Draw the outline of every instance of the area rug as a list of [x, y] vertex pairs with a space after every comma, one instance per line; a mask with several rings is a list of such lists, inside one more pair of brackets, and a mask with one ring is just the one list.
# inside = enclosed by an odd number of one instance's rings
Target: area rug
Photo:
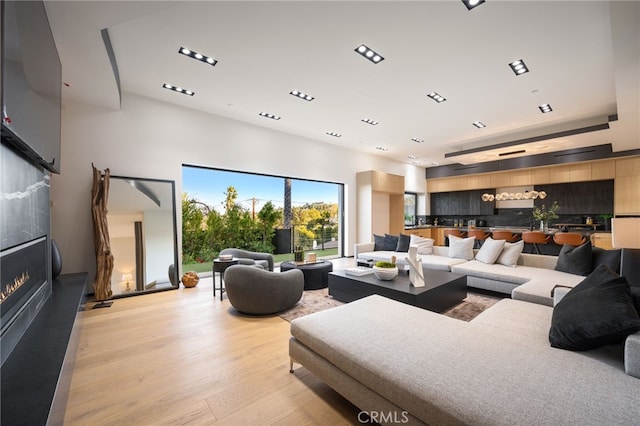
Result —
[[[305, 291], [301, 300], [293, 307], [279, 314], [280, 317], [290, 322], [294, 319], [316, 312], [332, 308], [343, 304], [343, 302], [338, 301], [329, 296], [327, 287], [323, 289]], [[457, 305], [442, 313], [447, 316], [465, 321], [470, 321], [483, 311], [499, 301], [502, 297], [485, 294], [477, 293], [469, 291], [466, 299]]]

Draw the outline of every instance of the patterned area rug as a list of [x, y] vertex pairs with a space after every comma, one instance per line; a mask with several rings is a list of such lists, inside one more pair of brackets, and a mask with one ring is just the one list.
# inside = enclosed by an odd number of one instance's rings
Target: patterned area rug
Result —
[[[316, 312], [322, 311], [337, 306], [344, 304], [328, 295], [328, 288], [324, 289], [305, 291], [301, 300], [292, 308], [279, 314], [280, 317], [290, 322], [294, 319]], [[499, 301], [502, 297], [477, 293], [469, 291], [467, 298], [457, 305], [442, 313], [445, 315], [465, 321], [470, 321], [483, 311]]]

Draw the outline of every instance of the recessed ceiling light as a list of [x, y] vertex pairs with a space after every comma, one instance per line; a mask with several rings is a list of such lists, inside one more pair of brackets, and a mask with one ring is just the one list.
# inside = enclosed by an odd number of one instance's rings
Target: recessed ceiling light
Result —
[[377, 146], [376, 149], [377, 150], [384, 151], [388, 151], [389, 149], [389, 148], [381, 146]]
[[342, 135], [335, 132], [326, 132], [326, 134], [334, 137], [341, 137]]
[[206, 56], [202, 54], [198, 53], [184, 47], [181, 47], [178, 52], [186, 56], [196, 59], [200, 61], [208, 64], [214, 66], [216, 65], [218, 61], [211, 57]]
[[412, 138], [411, 140], [417, 143], [424, 143], [424, 140], [419, 138]]
[[439, 166], [439, 163], [434, 161], [430, 163], [435, 166]]
[[372, 120], [368, 118], [364, 119], [361, 120], [361, 121], [371, 125], [375, 125], [380, 124], [376, 121]]
[[547, 113], [553, 111], [553, 110], [549, 104], [543, 104], [538, 107], [542, 113]]
[[165, 83], [161, 86], [164, 88], [170, 90], [187, 95], [192, 96], [194, 96], [195, 92], [176, 86], [169, 84]]
[[297, 90], [293, 90], [289, 93], [292, 95], [299, 98], [307, 101], [311, 101], [315, 99], [314, 97], [304, 93]]
[[416, 160], [418, 158], [414, 155], [409, 155], [406, 157], [412, 160]]
[[516, 75], [516, 76], [529, 72], [529, 70], [525, 64], [522, 59], [509, 63], [509, 65], [513, 71]]
[[483, 122], [479, 121], [475, 121], [474, 123], [473, 121], [473, 125], [478, 128], [482, 128], [486, 127], [486, 123], [485, 125]]
[[467, 7], [468, 10], [471, 10], [476, 7], [485, 2], [485, 0], [462, 0], [463, 4]]
[[446, 98], [445, 98], [436, 92], [432, 92], [427, 95], [427, 96], [432, 99], [438, 103], [440, 103], [446, 101]]
[[385, 59], [379, 54], [368, 47], [366, 45], [362, 44], [355, 49], [355, 51], [375, 64], [376, 64], [380, 62]]
[[259, 115], [264, 117], [276, 120], [280, 120], [281, 118], [282, 117], [273, 114], [264, 112], [260, 112]]

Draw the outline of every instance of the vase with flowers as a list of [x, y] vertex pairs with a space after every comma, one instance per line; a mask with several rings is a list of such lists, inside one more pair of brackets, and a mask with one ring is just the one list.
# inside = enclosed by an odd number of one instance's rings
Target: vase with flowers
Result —
[[534, 219], [540, 221], [540, 231], [547, 233], [548, 231], [549, 220], [558, 218], [558, 214], [557, 214], [560, 209], [560, 207], [556, 200], [551, 205], [548, 210], [544, 204], [539, 207], [534, 208], [532, 214]]

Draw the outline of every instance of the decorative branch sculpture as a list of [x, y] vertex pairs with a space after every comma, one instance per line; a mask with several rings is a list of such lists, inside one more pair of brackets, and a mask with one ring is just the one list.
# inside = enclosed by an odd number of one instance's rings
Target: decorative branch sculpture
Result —
[[110, 169], [106, 169], [103, 175], [92, 163], [93, 174], [92, 197], [92, 213], [94, 228], [94, 241], [96, 257], [96, 276], [93, 285], [96, 301], [97, 299], [100, 303], [93, 307], [104, 307], [109, 306], [112, 304], [104, 302], [112, 297], [112, 293], [110, 280], [114, 264], [114, 261], [110, 246], [110, 242], [107, 218], [107, 207], [109, 187], [110, 173]]

